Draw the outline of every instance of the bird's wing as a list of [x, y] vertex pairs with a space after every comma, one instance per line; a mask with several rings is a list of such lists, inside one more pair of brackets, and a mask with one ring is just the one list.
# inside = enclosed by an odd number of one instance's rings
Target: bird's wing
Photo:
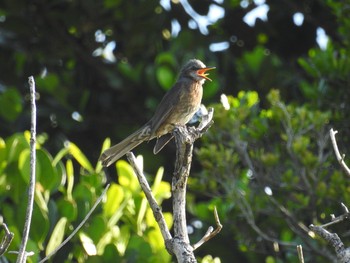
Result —
[[181, 94], [182, 84], [181, 82], [176, 82], [172, 88], [166, 93], [158, 106], [150, 122], [151, 122], [151, 132], [153, 135], [164, 122], [172, 113], [175, 107], [178, 103], [180, 99]]

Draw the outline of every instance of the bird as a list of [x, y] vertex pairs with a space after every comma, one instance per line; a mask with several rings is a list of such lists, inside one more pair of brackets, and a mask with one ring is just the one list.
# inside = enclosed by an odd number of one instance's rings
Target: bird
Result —
[[156, 138], [157, 140], [152, 153], [157, 154], [173, 137], [172, 132], [177, 125], [182, 126], [188, 123], [200, 107], [203, 94], [203, 85], [206, 80], [212, 81], [208, 76], [208, 71], [216, 68], [214, 67], [206, 67], [204, 63], [197, 59], [191, 59], [182, 67], [178, 76], [177, 80], [171, 89], [166, 93], [157, 107], [153, 116], [149, 121], [136, 131], [119, 143], [104, 151], [99, 158], [103, 166], [107, 167], [116, 161], [142, 143]]

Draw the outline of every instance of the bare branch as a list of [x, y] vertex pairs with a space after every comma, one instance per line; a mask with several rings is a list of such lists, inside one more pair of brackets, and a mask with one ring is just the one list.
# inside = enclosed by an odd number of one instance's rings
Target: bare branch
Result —
[[214, 230], [212, 226], [209, 227], [206, 233], [196, 244], [192, 245], [193, 249], [194, 250], [195, 250], [206, 242], [208, 241], [215, 236], [220, 232], [223, 226], [221, 225], [217, 211], [216, 207], [214, 207], [214, 215], [217, 228]]
[[303, 254], [302, 245], [298, 245], [297, 247], [297, 251], [299, 260], [300, 263], [304, 263], [304, 259]]
[[208, 109], [208, 115], [202, 116], [202, 121], [197, 128], [191, 127], [187, 128], [186, 126], [180, 127], [176, 127], [173, 132], [177, 149], [176, 154], [175, 171], [172, 180], [173, 209], [174, 225], [174, 237], [173, 241], [174, 247], [174, 254], [176, 255], [178, 262], [197, 262], [193, 253], [194, 248], [190, 244], [187, 230], [186, 215], [186, 194], [187, 180], [189, 176], [192, 159], [193, 145], [194, 141], [202, 136], [209, 128], [213, 122], [212, 120], [213, 114], [213, 108]]
[[348, 166], [346, 164], [344, 160], [345, 155], [342, 156], [339, 151], [336, 140], [335, 135], [335, 134], [339, 132], [337, 131], [332, 130], [334, 129], [330, 129], [330, 136], [334, 151], [337, 159], [342, 168], [348, 177], [349, 175], [350, 177], [350, 170]]
[[166, 223], [164, 216], [163, 216], [161, 207], [158, 204], [153, 194], [145, 176], [140, 168], [137, 164], [136, 159], [133, 153], [130, 152], [126, 154], [126, 155], [137, 177], [141, 187], [149, 203], [152, 210], [154, 216], [158, 224], [162, 234], [164, 240], [167, 248], [169, 242], [172, 238], [172, 237]]
[[14, 233], [10, 232], [7, 226], [3, 221], [2, 217], [0, 215], [0, 226], [2, 226], [3, 227], [5, 232], [4, 236], [1, 241], [0, 246], [0, 256], [4, 254], [6, 252], [12, 241], [14, 236]]
[[350, 218], [350, 214], [348, 208], [344, 205], [346, 204], [341, 203], [341, 205], [345, 213], [337, 217], [336, 218], [334, 214], [331, 214], [331, 221], [327, 223], [320, 226], [320, 227], [324, 228], [334, 224], [336, 224]]
[[331, 245], [334, 247], [339, 262], [344, 263], [350, 263], [350, 249], [345, 247], [338, 235], [336, 233], [332, 233], [323, 228], [324, 227], [319, 226], [309, 225], [310, 229], [314, 232], [320, 236], [325, 240]]
[[85, 217], [72, 233], [56, 248], [48, 255], [43, 259], [38, 263], [42, 263], [46, 261], [52, 257], [55, 254], [66, 244], [73, 238], [78, 231], [82, 228], [93, 212], [102, 200], [106, 193], [110, 185], [111, 184], [108, 184], [103, 191], [90, 210]]
[[28, 80], [30, 88], [31, 113], [31, 126], [30, 149], [30, 174], [28, 194], [28, 202], [25, 221], [22, 239], [18, 257], [16, 263], [22, 263], [26, 262], [27, 255], [26, 251], [25, 251], [29, 235], [30, 228], [33, 210], [34, 198], [36, 175], [36, 110], [35, 97], [36, 99], [35, 92], [35, 81], [32, 75]]

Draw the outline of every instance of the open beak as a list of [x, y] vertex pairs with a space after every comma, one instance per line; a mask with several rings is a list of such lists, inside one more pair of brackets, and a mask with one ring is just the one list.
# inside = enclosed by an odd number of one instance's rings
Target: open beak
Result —
[[197, 70], [197, 74], [202, 77], [210, 81], [212, 81], [211, 79], [207, 77], [208, 75], [208, 73], [205, 73], [210, 70], [215, 69], [215, 67], [207, 67], [205, 68], [204, 68]]

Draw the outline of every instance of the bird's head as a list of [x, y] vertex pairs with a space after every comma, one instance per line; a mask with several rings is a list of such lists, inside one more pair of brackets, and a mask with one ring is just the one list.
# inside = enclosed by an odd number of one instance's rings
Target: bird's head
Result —
[[211, 79], [207, 77], [208, 75], [207, 71], [210, 70], [215, 69], [215, 67], [206, 67], [204, 63], [199, 60], [196, 59], [192, 59], [188, 61], [183, 67], [180, 74], [180, 79], [182, 76], [189, 77], [196, 81], [202, 81], [207, 80], [211, 81]]

